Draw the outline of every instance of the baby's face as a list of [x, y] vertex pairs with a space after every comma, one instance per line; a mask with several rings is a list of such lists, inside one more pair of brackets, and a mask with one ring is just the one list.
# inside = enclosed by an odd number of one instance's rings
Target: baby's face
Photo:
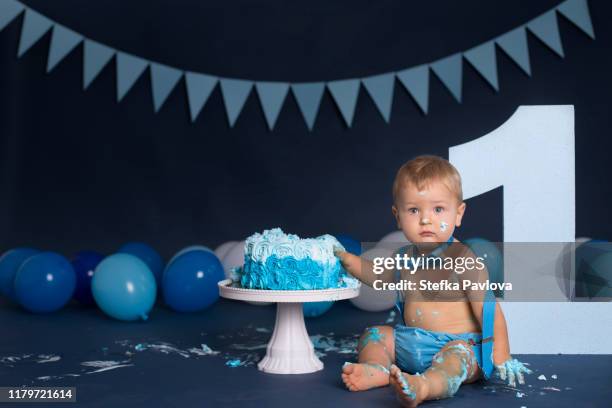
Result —
[[420, 190], [413, 183], [408, 183], [401, 188], [395, 204], [392, 209], [397, 220], [398, 226], [404, 233], [408, 240], [414, 243], [425, 243], [446, 242], [452, 235], [455, 228], [460, 226], [462, 217], [465, 210], [465, 203], [460, 203], [454, 194], [441, 181], [432, 181]]

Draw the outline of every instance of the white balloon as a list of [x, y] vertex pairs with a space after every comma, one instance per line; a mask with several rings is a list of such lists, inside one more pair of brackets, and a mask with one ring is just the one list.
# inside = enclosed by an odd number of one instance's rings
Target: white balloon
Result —
[[238, 241], [228, 241], [218, 246], [214, 251], [217, 256], [220, 260], [224, 258], [227, 253], [237, 244], [238, 244]]
[[401, 231], [395, 231], [390, 233], [386, 235], [378, 242], [377, 246], [383, 246], [395, 250], [400, 248], [410, 243], [406, 238], [403, 232]]
[[173, 262], [176, 258], [183, 254], [194, 250], [207, 251], [212, 253], [213, 251], [209, 248], [205, 246], [201, 245], [192, 245], [184, 248], [177, 252], [170, 260], [167, 264], [168, 265]]
[[[230, 272], [232, 268], [241, 267], [244, 265], [244, 251], [245, 241], [240, 241], [233, 246], [226, 254], [223, 258], [222, 262], [224, 269], [225, 275], [227, 279], [231, 278]], [[246, 302], [254, 305], [263, 306], [271, 304], [272, 303], [266, 302], [258, 302], [248, 301]]]
[[[374, 312], [384, 311], [392, 308], [395, 306], [396, 298], [396, 292], [387, 290], [376, 290], [365, 284], [362, 283], [359, 296], [349, 300], [353, 305], [362, 310]], [[393, 255], [393, 249], [385, 247], [375, 247], [365, 252], [361, 255], [364, 259], [371, 260], [376, 257], [388, 257]]]

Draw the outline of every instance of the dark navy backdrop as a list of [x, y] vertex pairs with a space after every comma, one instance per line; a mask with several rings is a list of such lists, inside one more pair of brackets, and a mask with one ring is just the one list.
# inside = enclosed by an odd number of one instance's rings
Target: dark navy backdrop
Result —
[[[449, 146], [466, 142], [498, 128], [521, 104], [574, 104], [576, 115], [576, 172], [577, 236], [609, 238], [612, 233], [608, 199], [612, 196], [610, 149], [612, 69], [610, 7], [605, 0], [590, 0], [590, 8], [597, 39], [593, 41], [562, 17], [559, 24], [566, 55], [564, 61], [529, 33], [532, 76], [531, 80], [504, 54], [498, 51], [499, 95], [464, 61], [463, 104], [457, 104], [439, 81], [432, 75], [429, 116], [422, 115], [406, 91], [396, 84], [391, 123], [386, 124], [362, 88], [352, 129], [346, 128], [330, 96], [325, 94], [313, 132], [309, 132], [291, 95], [282, 111], [274, 131], [268, 131], [256, 95], [252, 93], [234, 129], [229, 129], [218, 87], [194, 125], [189, 120], [184, 85], [181, 81], [158, 114], [153, 113], [148, 70], [120, 104], [116, 103], [114, 60], [85, 93], [82, 89], [82, 49], [81, 45], [47, 76], [45, 72], [50, 33], [18, 61], [16, 54], [22, 18], [17, 19], [0, 34], [0, 246], [28, 245], [69, 253], [87, 247], [107, 252], [115, 250], [125, 239], [147, 240], [167, 256], [179, 247], [196, 242], [213, 246], [275, 225], [304, 236], [345, 232], [363, 241], [376, 240], [396, 227], [391, 215], [391, 184], [395, 171], [406, 159], [427, 152], [447, 157]], [[29, 6], [88, 37], [145, 58], [194, 71], [259, 80], [312, 81], [365, 76], [420, 64], [466, 49], [505, 32], [557, 5], [560, 1], [364, 1], [197, 0], [113, 1], [25, 1]], [[460, 238], [476, 235], [502, 240], [502, 187], [469, 201], [466, 223], [456, 235]]]

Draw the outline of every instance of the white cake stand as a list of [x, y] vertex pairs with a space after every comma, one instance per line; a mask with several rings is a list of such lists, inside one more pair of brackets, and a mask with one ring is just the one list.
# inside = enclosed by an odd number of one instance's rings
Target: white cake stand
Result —
[[360, 286], [348, 288], [317, 290], [263, 290], [247, 289], [231, 286], [233, 282], [230, 278], [218, 283], [221, 297], [243, 301], [276, 302], [277, 306], [276, 322], [272, 336], [267, 346], [266, 356], [258, 364], [259, 370], [269, 373], [280, 374], [299, 374], [315, 372], [323, 369], [323, 364], [315, 354], [313, 345], [309, 337], [305, 326], [302, 303], [307, 302], [334, 301], [352, 298], [359, 296]]

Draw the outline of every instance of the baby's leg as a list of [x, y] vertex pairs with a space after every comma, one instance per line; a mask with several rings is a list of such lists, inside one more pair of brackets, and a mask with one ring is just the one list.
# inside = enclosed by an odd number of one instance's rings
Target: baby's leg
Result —
[[431, 367], [422, 374], [412, 375], [401, 373], [398, 367], [392, 365], [390, 383], [395, 388], [401, 403], [405, 406], [415, 407], [424, 400], [446, 398], [454, 395], [462, 383], [472, 382], [479, 378], [481, 372], [477, 364], [471, 347], [465, 341], [453, 341], [448, 343], [434, 356]]
[[343, 367], [342, 379], [349, 390], [354, 391], [361, 391], [376, 387], [385, 386], [389, 384], [389, 367], [395, 361], [394, 338], [394, 329], [389, 326], [375, 326], [367, 329], [361, 337], [358, 344], [358, 359], [359, 363], [346, 363]]

